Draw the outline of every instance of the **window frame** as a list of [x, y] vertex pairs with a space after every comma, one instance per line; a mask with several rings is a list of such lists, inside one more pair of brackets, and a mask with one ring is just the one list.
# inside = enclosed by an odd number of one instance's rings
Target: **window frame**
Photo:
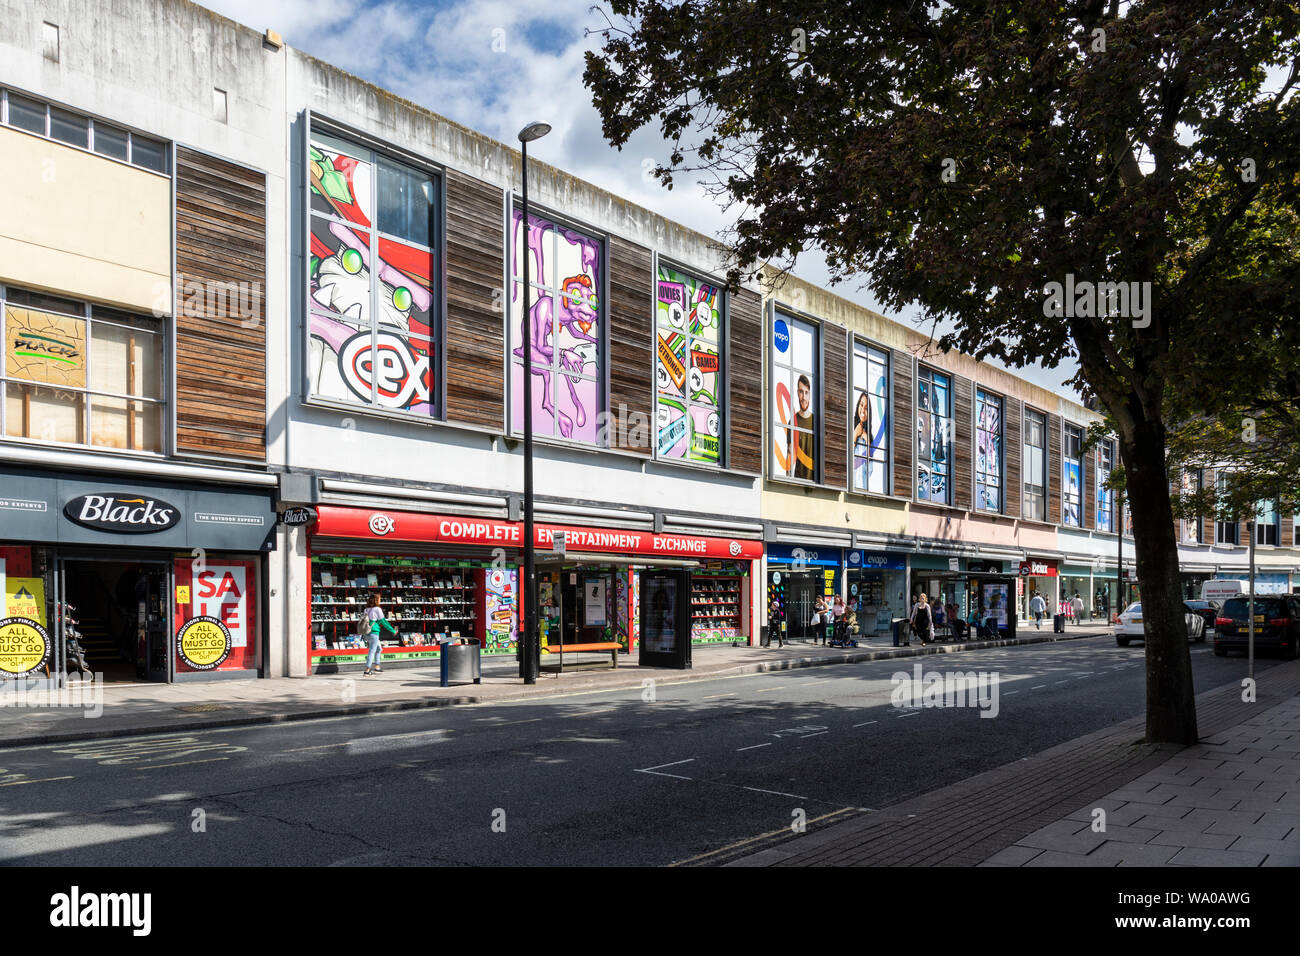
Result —
[[[1108, 534], [1117, 532], [1118, 517], [1115, 513], [1115, 491], [1104, 486], [1114, 469], [1116, 449], [1113, 439], [1108, 438], [1099, 442], [1096, 448], [1095, 463], [1095, 530]], [[1105, 515], [1105, 526], [1103, 526], [1103, 515]], [[1104, 499], [1108, 494], [1109, 500]]]
[[[8, 377], [7, 360], [0, 360], [0, 441], [54, 448], [71, 448], [102, 453], [113, 453], [160, 459], [168, 455], [175, 407], [172, 397], [173, 368], [171, 346], [175, 335], [168, 317], [149, 317], [120, 308], [101, 305], [99, 315], [94, 304], [79, 297], [41, 292], [13, 283], [0, 283], [0, 337], [8, 342], [8, 312], [10, 307], [26, 309], [79, 320], [84, 323], [86, 356], [85, 365], [86, 386], [49, 385], [44, 383]], [[156, 337], [158, 364], [158, 398], [93, 388], [95, 354], [93, 347], [95, 326], [106, 326], [128, 329]], [[11, 383], [19, 387], [32, 386], [75, 394], [80, 398], [79, 429], [86, 441], [63, 441], [23, 435], [9, 435], [8, 387]], [[94, 443], [93, 410], [95, 398], [158, 406], [158, 449], [119, 447]], [[14, 291], [45, 295], [79, 305], [79, 312], [13, 302], [10, 297]], [[112, 316], [102, 315], [102, 309], [117, 312], [127, 317], [157, 322], [157, 331], [125, 323]]]
[[[915, 471], [912, 491], [915, 500], [942, 507], [952, 507], [955, 500], [954, 482], [955, 478], [955, 377], [953, 373], [922, 364], [917, 364], [913, 399], [913, 409], [916, 423], [915, 436]], [[922, 459], [920, 452], [921, 423], [923, 413], [932, 424], [935, 413], [929, 409], [921, 409], [921, 385], [928, 382], [932, 395], [936, 384], [935, 375], [944, 380], [942, 384], [947, 396], [947, 415], [938, 416], [948, 425], [944, 430], [947, 443], [946, 471], [941, 473], [946, 477], [944, 501], [920, 496], [920, 479]], [[933, 442], [931, 439], [931, 455], [926, 461], [929, 475], [936, 474], [934, 466], [939, 460], [934, 457]]]
[[[1216, 514], [1215, 521], [1215, 545], [1240, 546], [1240, 520], [1226, 521], [1220, 521]], [[1227, 482], [1227, 474], [1222, 471], [1217, 471], [1215, 477], [1216, 495], [1222, 492]]]
[[[767, 449], [768, 475], [772, 480], [809, 485], [820, 485], [824, 482], [823, 454], [824, 400], [824, 329], [820, 321], [791, 307], [773, 303], [767, 324], [767, 340], [772, 351], [765, 370], [768, 382], [763, 404], [767, 421], [764, 432], [770, 436]], [[801, 432], [813, 435], [813, 478], [807, 478], [780, 471], [776, 459], [776, 433], [778, 429], [791, 436], [792, 465], [795, 456], [793, 437]], [[776, 321], [786, 321], [791, 337], [788, 362], [781, 366], [789, 373], [785, 379], [791, 395], [791, 422], [788, 426], [776, 422], [777, 407], [776, 394], [777, 353], [774, 347]], [[811, 375], [810, 408], [814, 410], [814, 423], [811, 431], [794, 425], [797, 406], [798, 374]], [[797, 369], [793, 363], [794, 329], [796, 325], [805, 326], [812, 332], [811, 361], [814, 368], [807, 370]]]
[[[974, 510], [979, 513], [1002, 514], [1006, 513], [1006, 484], [1005, 415], [1006, 401], [1003, 395], [989, 391], [977, 385], [975, 389], [975, 410], [974, 432], [976, 453], [972, 464], [975, 482]], [[987, 479], [992, 473], [987, 471], [981, 472], [978, 467], [979, 459], [978, 450], [980, 433], [985, 430], [980, 428], [981, 416], [981, 406], [992, 404], [997, 408], [997, 440], [998, 456], [995, 488], [998, 495], [998, 507], [994, 509], [981, 506], [982, 497], [981, 489], [989, 486]]]
[[[1254, 538], [1256, 546], [1275, 547], [1280, 546], [1281, 530], [1280, 515], [1276, 500], [1267, 500], [1258, 503], [1254, 523]], [[1260, 517], [1261, 513], [1271, 515], [1272, 521], [1262, 521]], [[1268, 505], [1266, 512], [1261, 506]]]
[[[302, 343], [304, 359], [301, 382], [302, 404], [415, 423], [446, 424], [446, 300], [445, 281], [446, 255], [446, 167], [412, 151], [384, 141], [360, 129], [321, 114], [307, 111], [304, 135], [302, 189], [303, 205], [302, 222], [304, 250], [301, 277], [304, 306]], [[340, 217], [312, 211], [311, 177], [308, 173], [312, 144], [317, 134], [337, 139], [357, 151], [369, 151], [372, 171], [372, 224], [354, 227], [370, 234], [369, 254], [375, 257], [380, 237], [411, 249], [427, 251], [434, 257], [430, 275], [429, 356], [433, 383], [429, 395], [430, 412], [422, 413], [377, 403], [378, 381], [372, 376], [370, 401], [322, 394], [314, 390], [311, 368], [313, 298], [311, 292], [310, 256], [311, 228], [314, 219], [352, 225]], [[428, 175], [433, 184], [434, 206], [431, 222], [435, 243], [428, 247], [378, 227], [378, 157]], [[380, 326], [376, 304], [378, 289], [372, 271], [370, 292], [371, 354], [375, 351]]]
[[[1048, 432], [1050, 421], [1048, 413], [1025, 405], [1022, 415], [1022, 493], [1021, 512], [1023, 520], [1047, 522], [1049, 512], [1048, 501], [1050, 475], [1049, 470], [1048, 451], [1049, 447]], [[1032, 458], [1030, 449], [1038, 450], [1040, 446], [1030, 445], [1031, 430], [1030, 423], [1041, 419], [1041, 453], [1039, 457], [1042, 467], [1042, 485], [1031, 484], [1030, 479], [1031, 471], [1029, 464]], [[1042, 511], [1041, 515], [1031, 515], [1030, 501], [1031, 489], [1037, 489]]]
[[[1085, 491], [1086, 485], [1086, 456], [1083, 451], [1084, 433], [1083, 427], [1063, 420], [1062, 430], [1061, 505], [1061, 523], [1062, 527], [1084, 528]], [[1069, 485], [1068, 480], [1067, 463], [1077, 463], [1079, 474], [1077, 497], [1072, 502], [1068, 490]], [[1076, 522], [1067, 521], [1067, 506], [1070, 502], [1076, 505]], [[1071, 458], [1067, 452], [1071, 439], [1077, 439], [1077, 458]]]
[[[102, 126], [125, 134], [127, 138], [127, 155], [125, 159], [95, 149], [96, 116], [8, 86], [2, 86], [0, 90], [0, 127], [38, 137], [54, 143], [171, 180], [173, 145], [170, 141], [138, 133], [124, 124], [104, 120]], [[10, 123], [9, 101], [11, 93], [19, 98], [40, 104], [44, 109], [44, 129], [39, 133]], [[53, 114], [55, 110], [85, 122], [87, 127], [87, 142], [85, 146], [61, 139], [53, 135]], [[158, 148], [160, 152], [160, 169], [137, 162], [135, 155], [135, 144], [137, 140]]]
[[[579, 376], [582, 381], [596, 381], [600, 408], [594, 413], [599, 416], [608, 412], [610, 401], [609, 336], [610, 244], [611, 234], [529, 199], [529, 216], [545, 218], [555, 225], [575, 230], [586, 237], [600, 242], [601, 250], [599, 265], [601, 272], [598, 294], [605, 326], [599, 344], [600, 373], [597, 377]], [[505, 435], [522, 438], [524, 434], [522, 419], [517, 425], [513, 420], [513, 357], [512, 340], [518, 320], [512, 294], [515, 281], [513, 216], [516, 209], [523, 210], [522, 194], [512, 190], [505, 195], [504, 214], [505, 251], [503, 278], [506, 298], [505, 305], [504, 347], [505, 403], [504, 413]], [[616, 450], [607, 429], [604, 444], [563, 437], [560, 433], [544, 434], [537, 432], [535, 414], [533, 440], [582, 449]], [[536, 288], [538, 284], [530, 272], [530, 286]]]
[[[893, 389], [894, 379], [893, 354], [889, 348], [857, 335], [853, 335], [851, 341], [852, 347], [849, 356], [849, 405], [847, 412], [849, 491], [856, 494], [891, 496], [893, 487]], [[857, 486], [855, 464], [858, 457], [855, 453], [853, 435], [855, 427], [858, 386], [855, 376], [855, 370], [859, 349], [864, 350], [867, 373], [867, 387], [862, 389], [868, 397], [868, 425], [872, 427], [871, 416], [870, 389], [872, 357], [873, 351], [883, 357], [885, 372], [885, 406], [883, 432], [883, 459], [874, 457], [868, 439], [868, 487], [870, 482], [871, 462], [878, 462], [883, 469], [884, 491], [877, 491]]]
[[[651, 432], [650, 439], [654, 460], [675, 465], [685, 465], [712, 470], [724, 470], [729, 467], [730, 380], [729, 375], [730, 291], [725, 282], [702, 270], [688, 267], [669, 257], [659, 255], [657, 251], [652, 255], [652, 275], [655, 288], [652, 294], [652, 344], [655, 352], [652, 367], [654, 400], [652, 404]], [[673, 457], [660, 454], [658, 441], [660, 392], [657, 384], [658, 364], [658, 304], [657, 287], [661, 267], [714, 287], [719, 293], [719, 326], [717, 348], [719, 362], [716, 412], [719, 419], [719, 455], [716, 463], [689, 458], [690, 447], [688, 434], [687, 457]], [[710, 407], [701, 403], [692, 403], [688, 393], [684, 399], [687, 409], [688, 428], [692, 406]], [[687, 348], [688, 356], [693, 337], [687, 332]]]

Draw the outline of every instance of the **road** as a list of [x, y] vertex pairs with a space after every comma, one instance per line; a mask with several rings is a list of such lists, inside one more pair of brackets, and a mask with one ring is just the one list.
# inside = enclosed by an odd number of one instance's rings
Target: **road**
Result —
[[[1144, 708], [1143, 648], [1117, 648], [1112, 638], [1099, 638], [819, 668], [497, 704], [0, 750], [0, 860], [7, 865], [650, 865], [711, 860], [715, 851], [788, 826], [801, 814], [811, 825], [890, 805], [1139, 714]], [[928, 671], [979, 670], [998, 674], [998, 715], [982, 719], [979, 708], [905, 708], [891, 704], [891, 675], [919, 663]], [[1243, 658], [1217, 659], [1205, 643], [1191, 650], [1197, 690], [1222, 685], [1245, 674]]]

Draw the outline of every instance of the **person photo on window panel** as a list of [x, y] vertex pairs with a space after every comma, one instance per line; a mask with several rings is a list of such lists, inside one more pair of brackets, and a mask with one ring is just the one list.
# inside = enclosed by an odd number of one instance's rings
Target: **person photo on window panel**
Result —
[[811, 382], [808, 376], [801, 374], [797, 381], [798, 409], [795, 414], [796, 433], [795, 464], [794, 477], [815, 480], [815, 445], [814, 441], [815, 427], [815, 416], [811, 407]]
[[314, 395], [425, 414], [433, 413], [433, 296], [434, 253], [427, 247], [433, 243], [433, 180], [429, 175], [374, 155], [371, 151], [323, 133], [315, 133], [309, 148], [311, 215], [308, 265], [311, 303], [311, 378]]

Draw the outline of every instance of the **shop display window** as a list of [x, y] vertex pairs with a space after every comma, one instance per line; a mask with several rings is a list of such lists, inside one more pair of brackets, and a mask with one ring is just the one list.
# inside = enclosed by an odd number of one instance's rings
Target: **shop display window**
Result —
[[733, 576], [706, 576], [694, 575], [691, 584], [691, 619], [692, 641], [698, 643], [733, 641], [740, 637], [742, 628], [741, 615], [741, 578]]

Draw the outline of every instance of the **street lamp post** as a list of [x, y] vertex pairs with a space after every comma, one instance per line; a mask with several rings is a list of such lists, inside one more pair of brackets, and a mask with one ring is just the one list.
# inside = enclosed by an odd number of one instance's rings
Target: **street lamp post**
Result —
[[524, 412], [524, 581], [522, 611], [520, 626], [521, 658], [521, 676], [525, 684], [535, 684], [540, 670], [540, 644], [538, 638], [538, 614], [535, 557], [533, 466], [533, 434], [531, 388], [531, 347], [529, 302], [531, 298], [530, 265], [527, 144], [546, 135], [553, 128], [548, 124], [532, 121], [518, 133], [522, 154], [522, 200], [523, 204], [521, 253], [523, 260], [523, 276], [521, 329], [523, 406]]

